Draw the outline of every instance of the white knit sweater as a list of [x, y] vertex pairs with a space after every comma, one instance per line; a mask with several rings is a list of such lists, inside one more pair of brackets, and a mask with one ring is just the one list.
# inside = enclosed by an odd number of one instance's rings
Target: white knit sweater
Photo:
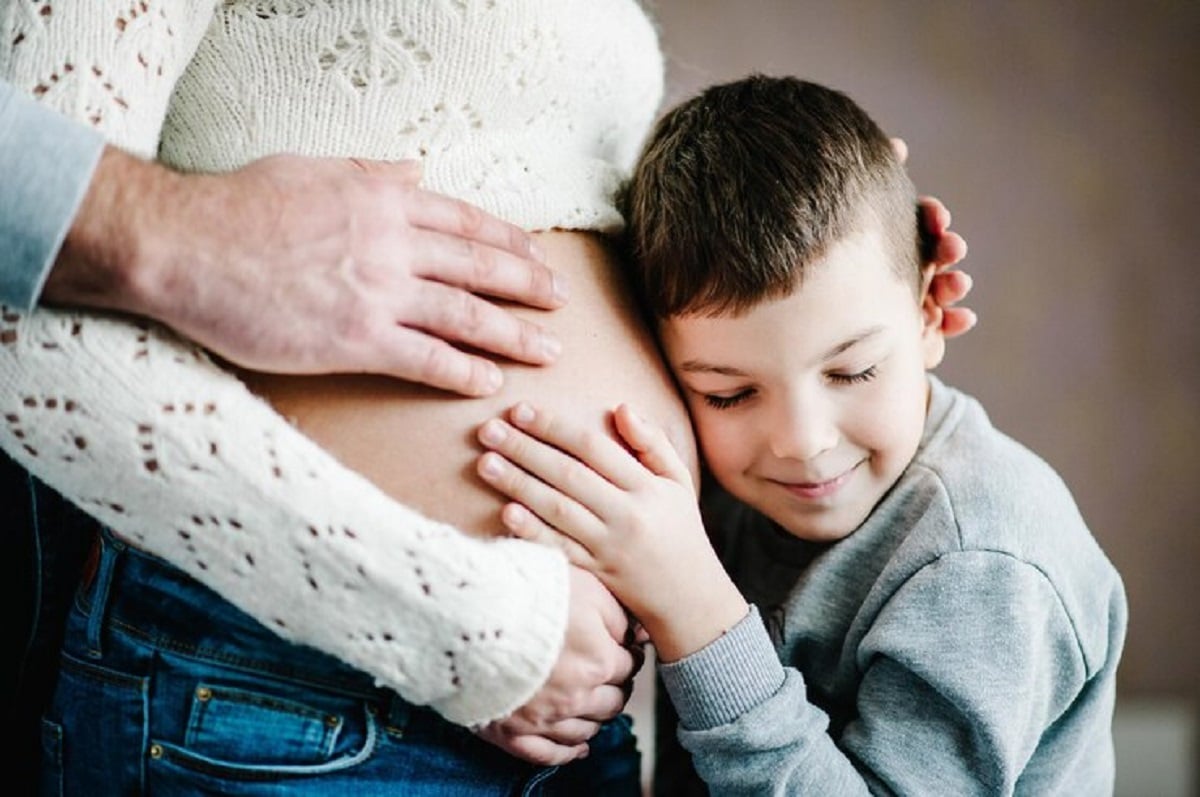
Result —
[[[25, 315], [0, 307], [0, 445], [26, 468], [135, 544], [172, 562], [290, 640], [318, 647], [366, 671], [413, 703], [429, 705], [453, 721], [470, 725], [503, 716], [527, 700], [545, 679], [559, 651], [565, 622], [566, 567], [558, 553], [515, 540], [476, 541], [399, 505], [309, 441], [202, 352], [159, 327], [102, 315], [41, 310]], [[99, 128], [116, 145], [188, 170], [224, 171], [274, 152], [425, 160], [425, 186], [467, 200], [527, 228], [613, 229], [621, 224], [612, 199], [662, 98], [662, 64], [654, 29], [633, 0], [18, 0], [0, 7], [0, 74], [49, 105]]]

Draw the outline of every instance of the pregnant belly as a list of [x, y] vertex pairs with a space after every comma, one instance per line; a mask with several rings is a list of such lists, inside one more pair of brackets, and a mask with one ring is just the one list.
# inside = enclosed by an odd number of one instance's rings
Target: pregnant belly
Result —
[[302, 377], [241, 373], [247, 384], [323, 448], [402, 503], [474, 534], [503, 534], [497, 515], [503, 501], [474, 474], [475, 460], [481, 450], [473, 437], [479, 424], [523, 399], [600, 428], [609, 428], [606, 414], [620, 402], [629, 402], [645, 416], [662, 424], [695, 473], [696, 451], [686, 413], [650, 334], [641, 322], [625, 290], [614, 255], [597, 236], [583, 233], [553, 232], [538, 236], [551, 266], [570, 279], [571, 299], [566, 307], [550, 313], [521, 307], [514, 311], [553, 330], [564, 346], [557, 363], [543, 368], [503, 362], [506, 386], [496, 395], [480, 399], [458, 397], [394, 379], [362, 375]]

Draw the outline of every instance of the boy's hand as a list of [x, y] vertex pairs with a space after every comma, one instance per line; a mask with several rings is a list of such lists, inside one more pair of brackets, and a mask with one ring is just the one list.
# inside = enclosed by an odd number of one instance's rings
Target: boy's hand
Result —
[[619, 441], [598, 430], [585, 429], [524, 403], [511, 411], [508, 422], [494, 418], [480, 427], [479, 440], [492, 451], [480, 457], [478, 471], [485, 481], [515, 500], [502, 510], [503, 522], [516, 536], [559, 545], [573, 563], [595, 573], [645, 626], [662, 659], [672, 661], [703, 647], [741, 620], [748, 607], [722, 568], [704, 530], [691, 477], [662, 430], [651, 426], [624, 404], [612, 414]]

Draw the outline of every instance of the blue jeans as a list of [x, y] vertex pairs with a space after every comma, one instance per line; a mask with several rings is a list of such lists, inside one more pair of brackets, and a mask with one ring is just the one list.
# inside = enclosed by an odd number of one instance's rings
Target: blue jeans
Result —
[[80, 511], [0, 451], [0, 531], [5, 541], [5, 555], [0, 560], [0, 583], [6, 585], [5, 612], [0, 613], [0, 638], [4, 638], [2, 698], [9, 759], [4, 776], [5, 787], [15, 794], [34, 794], [38, 784], [41, 718], [55, 688], [63, 628], [83, 564], [99, 524]]
[[180, 571], [107, 535], [100, 536], [95, 569], [86, 575], [68, 619], [58, 687], [43, 726], [42, 795], [282, 795], [639, 795], [640, 756], [626, 715], [609, 722], [592, 741], [590, 757], [561, 767], [536, 767], [512, 757], [428, 709], [412, 705], [373, 685], [371, 677], [313, 649], [288, 643]]

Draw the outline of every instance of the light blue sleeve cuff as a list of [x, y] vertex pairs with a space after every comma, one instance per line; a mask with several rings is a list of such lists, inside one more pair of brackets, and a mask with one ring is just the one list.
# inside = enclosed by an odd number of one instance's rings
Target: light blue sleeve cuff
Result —
[[35, 102], [8, 83], [0, 82], [0, 251], [0, 303], [19, 309], [33, 309], [50, 269], [88, 187], [104, 146], [104, 139], [99, 133]]
[[681, 727], [690, 730], [701, 730], [728, 724], [774, 695], [784, 683], [785, 672], [756, 607], [752, 606], [746, 616], [725, 634], [702, 649], [678, 661], [659, 666], [659, 674], [677, 712]]

